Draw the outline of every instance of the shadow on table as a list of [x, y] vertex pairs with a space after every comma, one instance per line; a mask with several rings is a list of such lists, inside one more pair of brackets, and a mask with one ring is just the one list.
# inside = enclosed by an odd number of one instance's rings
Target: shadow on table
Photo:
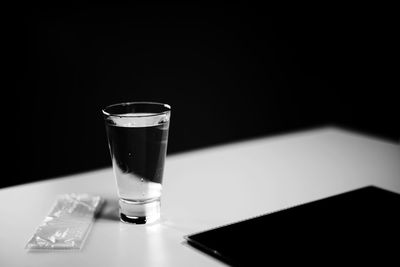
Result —
[[119, 214], [119, 204], [118, 199], [106, 198], [104, 202], [103, 206], [98, 214], [96, 218], [99, 219], [103, 219], [115, 221], [120, 221]]

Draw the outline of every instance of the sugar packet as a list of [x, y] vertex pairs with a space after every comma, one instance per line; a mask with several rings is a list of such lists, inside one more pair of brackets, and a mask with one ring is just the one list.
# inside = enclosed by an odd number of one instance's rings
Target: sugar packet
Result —
[[39, 250], [45, 249], [46, 250], [78, 250], [82, 248], [84, 243], [93, 223], [96, 214], [99, 210], [103, 202], [101, 196], [94, 196], [87, 194], [72, 194], [59, 195], [56, 201], [49, 213], [38, 227], [33, 235], [24, 248], [32, 250], [38, 249]]

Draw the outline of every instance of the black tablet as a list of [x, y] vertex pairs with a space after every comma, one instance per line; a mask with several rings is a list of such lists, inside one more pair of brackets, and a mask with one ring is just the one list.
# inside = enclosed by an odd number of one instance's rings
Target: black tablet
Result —
[[369, 263], [373, 260], [398, 262], [400, 254], [399, 238], [400, 228], [400, 195], [374, 186], [369, 186], [363, 188], [322, 199], [257, 217], [191, 235], [185, 236], [188, 244], [230, 265], [239, 266], [261, 266], [274, 265], [273, 262], [281, 264], [285, 263], [296, 264], [302, 263], [324, 265], [328, 264]]

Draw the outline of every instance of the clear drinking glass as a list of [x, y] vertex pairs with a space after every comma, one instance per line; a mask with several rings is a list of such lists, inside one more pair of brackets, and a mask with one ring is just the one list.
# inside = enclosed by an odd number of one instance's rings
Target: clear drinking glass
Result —
[[110, 152], [119, 195], [120, 217], [121, 221], [126, 222], [140, 224], [150, 223], [156, 221], [160, 216], [160, 204], [165, 156], [166, 158], [169, 124], [171, 111], [171, 107], [166, 104], [150, 102], [128, 102], [108, 106], [102, 110], [104, 117]]

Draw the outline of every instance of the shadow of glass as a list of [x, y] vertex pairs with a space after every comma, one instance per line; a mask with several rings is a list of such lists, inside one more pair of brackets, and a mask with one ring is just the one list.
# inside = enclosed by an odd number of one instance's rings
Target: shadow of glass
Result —
[[108, 198], [104, 200], [104, 202], [103, 207], [97, 215], [97, 219], [102, 219], [116, 221], [120, 221], [119, 212], [119, 201], [118, 199], [114, 199]]

